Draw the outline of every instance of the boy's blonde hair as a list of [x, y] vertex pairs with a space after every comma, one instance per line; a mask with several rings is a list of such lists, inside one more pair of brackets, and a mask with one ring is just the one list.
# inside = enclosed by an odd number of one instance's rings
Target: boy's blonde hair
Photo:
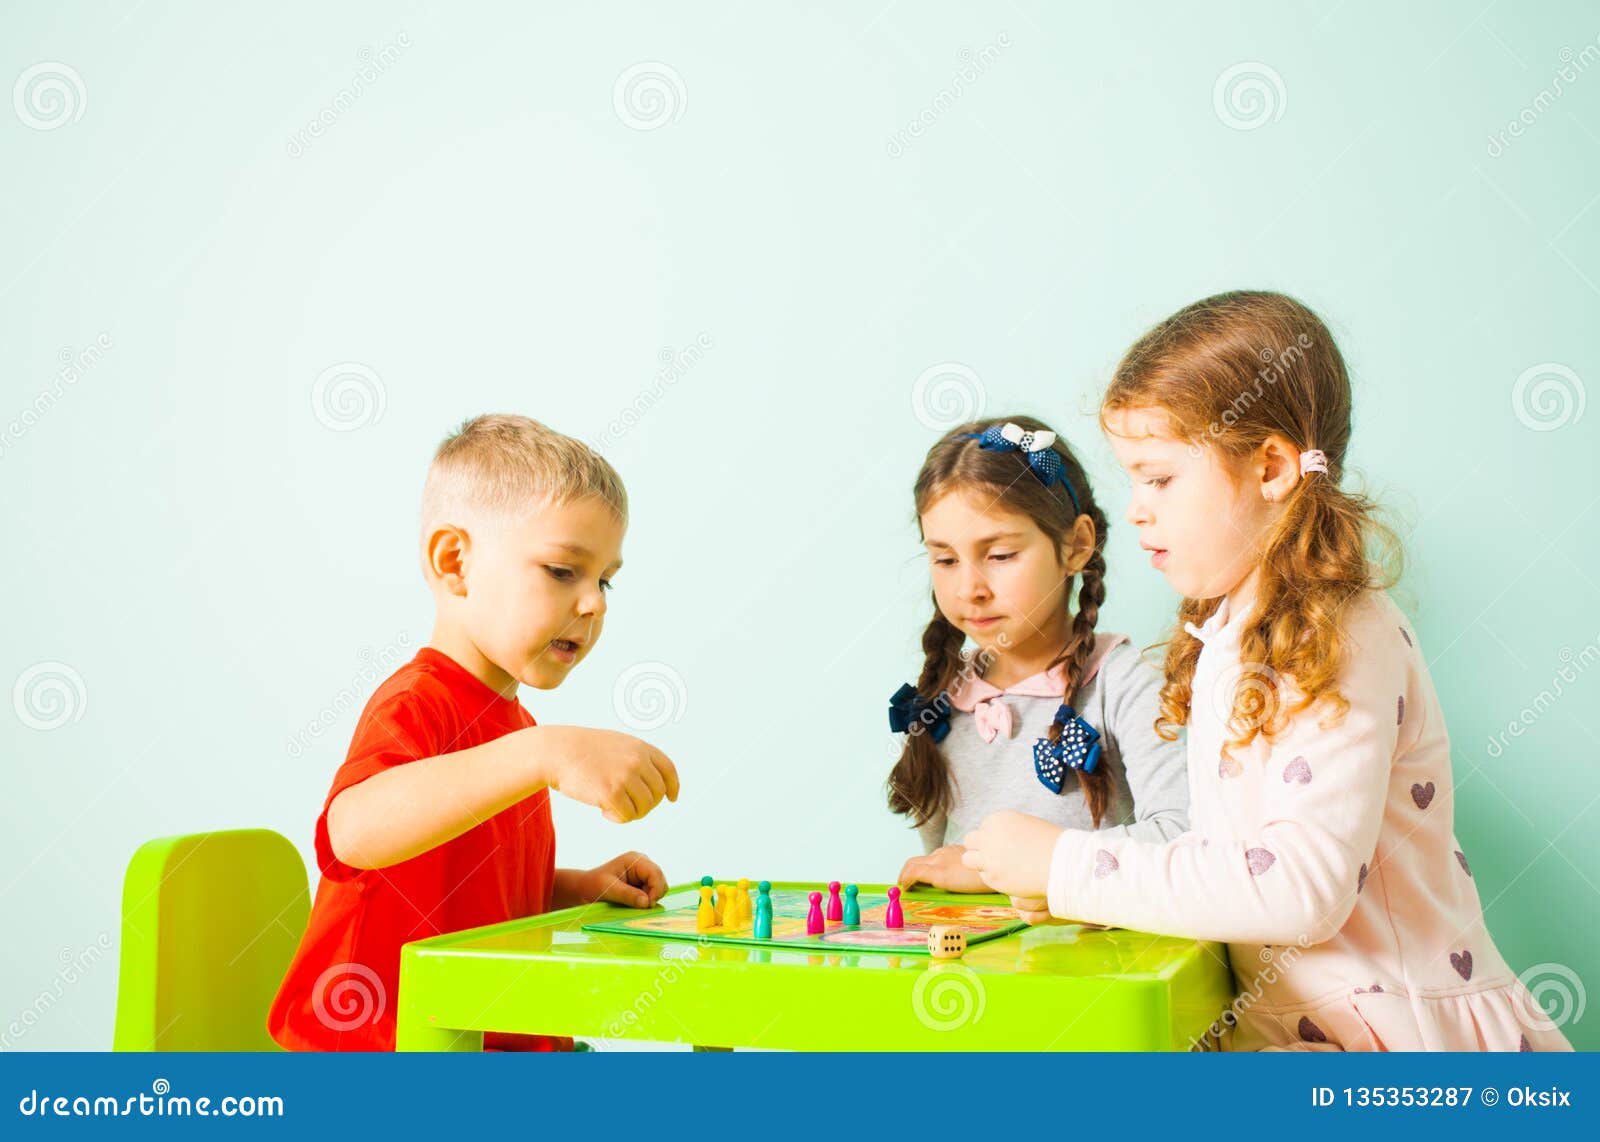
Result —
[[422, 498], [421, 525], [423, 543], [436, 528], [448, 524], [467, 525], [476, 521], [517, 518], [543, 505], [562, 505], [593, 496], [605, 502], [623, 523], [627, 518], [627, 496], [622, 480], [610, 463], [584, 443], [523, 415], [489, 414], [468, 419], [440, 444], [430, 465]]

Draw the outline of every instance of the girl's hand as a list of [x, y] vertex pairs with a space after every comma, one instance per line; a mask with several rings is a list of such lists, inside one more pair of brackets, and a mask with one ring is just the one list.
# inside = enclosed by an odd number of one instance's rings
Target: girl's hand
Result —
[[1023, 897], [1013, 896], [1010, 901], [1013, 908], [1017, 910], [1020, 919], [1034, 925], [1053, 922], [1055, 919], [1049, 911], [1047, 901], [1041, 897]]
[[905, 862], [897, 879], [897, 884], [908, 888], [920, 883], [925, 883], [937, 889], [958, 893], [987, 893], [991, 891], [978, 873], [966, 867], [961, 861], [965, 850], [961, 845], [945, 845], [924, 856], [912, 857]]
[[966, 851], [962, 858], [966, 867], [977, 872], [992, 890], [1009, 896], [1040, 899], [1046, 897], [1051, 858], [1062, 828], [1030, 815], [1014, 811], [1002, 811], [988, 815], [981, 826], [963, 839]]
[[635, 908], [647, 908], [656, 904], [665, 893], [667, 886], [663, 871], [649, 857], [637, 852], [627, 852], [583, 874], [580, 892], [583, 902], [607, 902]]

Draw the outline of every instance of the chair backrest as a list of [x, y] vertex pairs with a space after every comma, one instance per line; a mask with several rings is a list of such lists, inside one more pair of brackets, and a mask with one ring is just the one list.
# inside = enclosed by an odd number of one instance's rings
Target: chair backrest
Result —
[[307, 874], [303, 860], [289, 840], [271, 830], [251, 829], [194, 834], [153, 840], [140, 847], [131, 860], [124, 880], [121, 950], [114, 1048], [119, 1051], [276, 1050], [266, 1030], [267, 1012], [306, 927], [309, 911]]

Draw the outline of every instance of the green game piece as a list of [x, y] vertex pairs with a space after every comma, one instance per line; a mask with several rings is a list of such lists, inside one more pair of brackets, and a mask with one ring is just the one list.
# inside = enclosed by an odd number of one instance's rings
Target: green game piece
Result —
[[715, 883], [713, 877], [708, 875], [702, 877], [700, 883], [703, 887], [714, 887]]
[[772, 907], [770, 894], [764, 891], [757, 899], [754, 917], [754, 939], [772, 939]]
[[770, 894], [771, 888], [771, 883], [767, 880], [763, 880], [759, 882], [758, 889], [759, 893], [764, 894]]
[[852, 884], [845, 887], [845, 898], [843, 908], [843, 924], [860, 926], [861, 920], [860, 909], [858, 897], [859, 891], [858, 886]]

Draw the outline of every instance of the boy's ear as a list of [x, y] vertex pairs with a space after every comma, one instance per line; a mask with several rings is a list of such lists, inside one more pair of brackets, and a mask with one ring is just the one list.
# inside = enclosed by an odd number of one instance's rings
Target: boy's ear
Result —
[[1299, 461], [1299, 450], [1282, 435], [1272, 434], [1261, 444], [1258, 455], [1261, 494], [1268, 503], [1279, 503], [1286, 497], [1300, 478]]
[[470, 537], [463, 529], [446, 525], [438, 528], [429, 535], [425, 553], [425, 565], [429, 580], [440, 584], [451, 594], [464, 597], [467, 593], [465, 565], [470, 545]]

